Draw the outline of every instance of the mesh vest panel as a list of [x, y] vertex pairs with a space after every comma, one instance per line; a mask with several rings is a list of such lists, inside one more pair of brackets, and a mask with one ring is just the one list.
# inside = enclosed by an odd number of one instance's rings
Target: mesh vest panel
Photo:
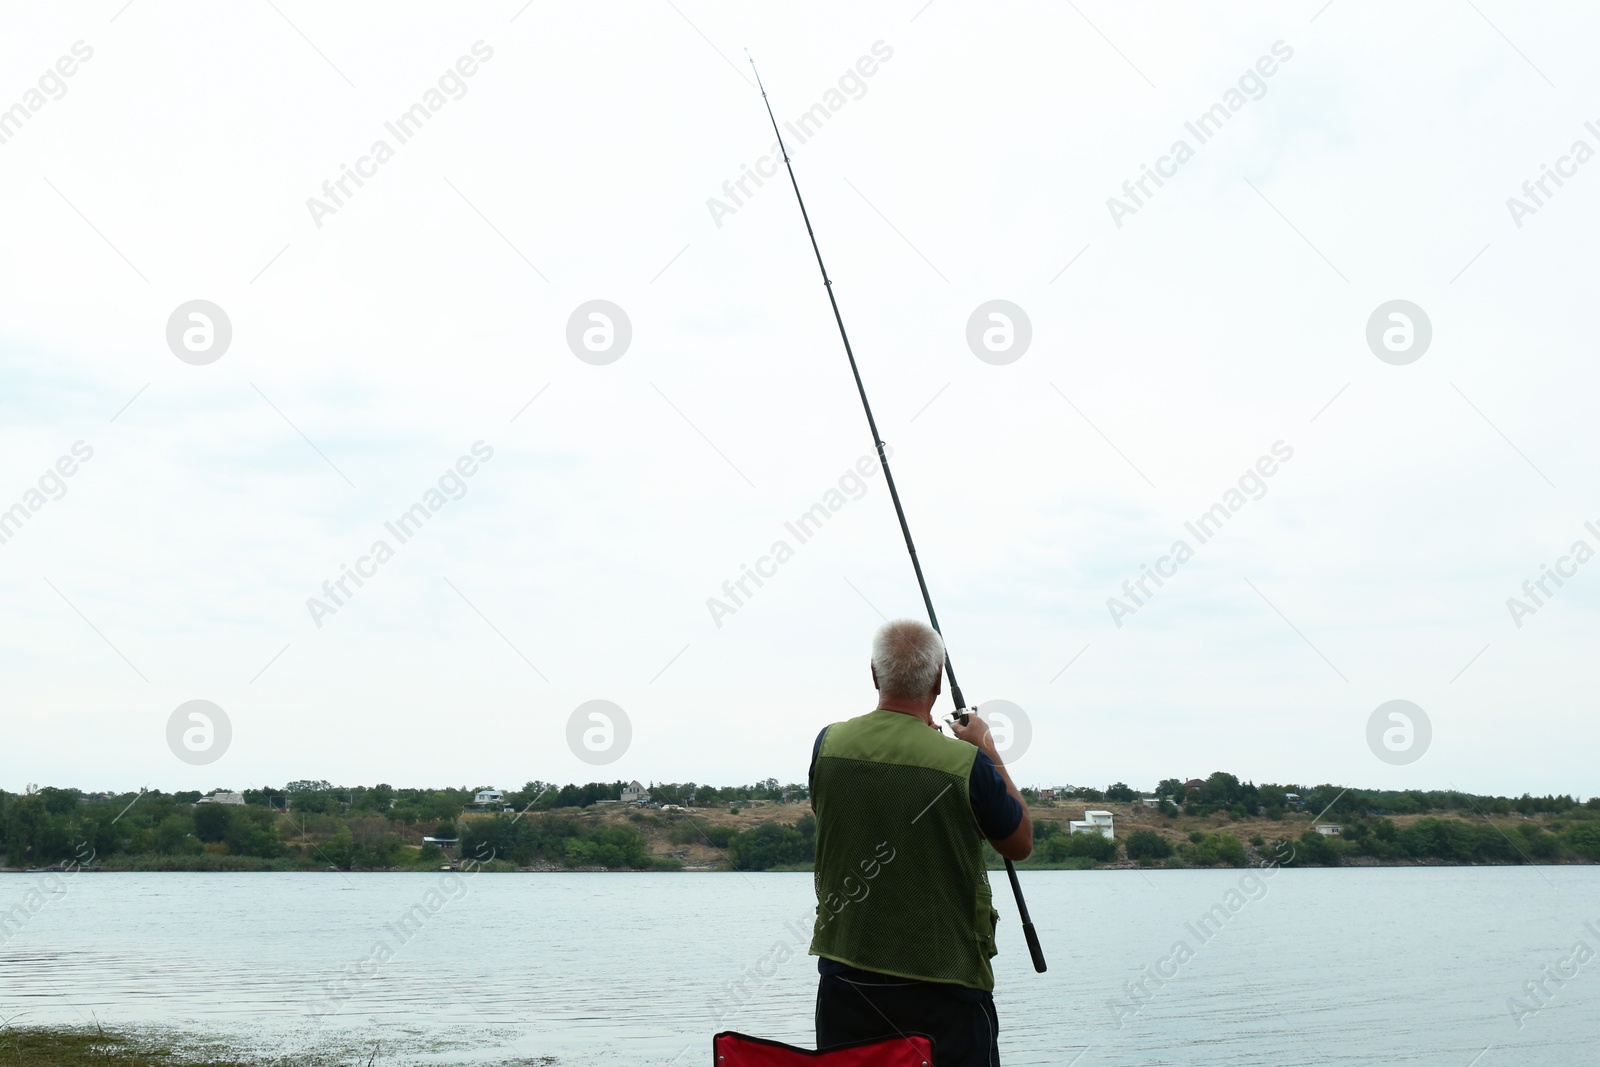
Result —
[[968, 782], [977, 751], [967, 743], [944, 736], [913, 716], [881, 710], [829, 727], [818, 755], [813, 796], [817, 824], [815, 877], [818, 905], [811, 952], [874, 972], [990, 990], [994, 984], [989, 959], [995, 954], [995, 912], [983, 860], [983, 839], [969, 804]]

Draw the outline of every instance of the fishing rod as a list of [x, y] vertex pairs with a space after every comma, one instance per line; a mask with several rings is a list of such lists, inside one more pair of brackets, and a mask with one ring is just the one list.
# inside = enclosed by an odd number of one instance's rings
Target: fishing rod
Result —
[[[879, 434], [859, 370], [809, 217], [803, 202], [796, 177], [769, 100], [752, 57], [746, 50], [796, 195], [858, 391], [924, 603], [932, 628], [942, 635], [903, 507], [889, 465], [885, 444]], [[1035, 971], [1041, 973], [1046, 972], [1046, 962], [1025, 902], [1014, 864], [1007, 857], [1004, 862]], [[946, 648], [944, 668], [949, 680], [957, 717], [965, 726], [970, 710], [966, 704]]]

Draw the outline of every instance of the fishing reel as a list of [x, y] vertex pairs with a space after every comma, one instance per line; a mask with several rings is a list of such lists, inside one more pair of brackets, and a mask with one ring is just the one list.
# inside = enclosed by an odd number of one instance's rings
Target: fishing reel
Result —
[[968, 726], [970, 715], [977, 713], [978, 709], [975, 707], [958, 708], [952, 712], [946, 720], [946, 724], [952, 726], [958, 723], [963, 726]]

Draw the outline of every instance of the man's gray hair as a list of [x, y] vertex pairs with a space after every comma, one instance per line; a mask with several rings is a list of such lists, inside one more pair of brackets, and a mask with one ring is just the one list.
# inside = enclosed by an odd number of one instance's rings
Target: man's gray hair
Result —
[[933, 691], [945, 663], [945, 648], [941, 636], [927, 625], [918, 621], [902, 619], [889, 622], [878, 630], [873, 641], [872, 662], [880, 695], [887, 697], [918, 698], [926, 696]]

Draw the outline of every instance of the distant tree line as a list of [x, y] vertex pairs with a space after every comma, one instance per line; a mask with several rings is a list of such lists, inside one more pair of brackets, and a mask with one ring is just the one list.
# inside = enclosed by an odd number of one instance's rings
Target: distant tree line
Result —
[[[1581, 808], [1600, 812], [1600, 797], [1591, 797], [1585, 803], [1567, 795], [1505, 797], [1436, 790], [1371, 790], [1336, 785], [1260, 784], [1242, 781], [1232, 773], [1217, 771], [1192, 785], [1179, 778], [1162, 779], [1148, 796], [1164, 801], [1163, 813], [1202, 817], [1225, 813], [1239, 819], [1262, 816], [1276, 820], [1291, 812], [1307, 810], [1324, 814], [1331, 820], [1360, 817], [1370, 813], [1381, 815], [1421, 815], [1439, 811], [1486, 815], [1560, 815]], [[1055, 791], [1056, 799], [1074, 799], [1098, 802], [1134, 802], [1142, 793], [1119, 781], [1103, 790], [1088, 786]], [[1040, 790], [1026, 787], [1020, 791], [1031, 803], [1040, 801]]]
[[1545, 823], [1526, 822], [1505, 828], [1490, 823], [1425, 817], [1403, 827], [1384, 817], [1370, 817], [1341, 824], [1340, 837], [1327, 836], [1310, 829], [1296, 839], [1294, 865], [1338, 865], [1354, 857], [1371, 857], [1382, 861], [1405, 860], [1432, 860], [1454, 863], [1520, 864], [1568, 861], [1600, 863], [1600, 818], [1594, 818], [1589, 808], [1574, 809], [1573, 814], [1588, 817], [1551, 820]]
[[26, 796], [0, 791], [0, 851], [10, 866], [41, 866], [93, 856], [98, 863], [120, 855], [143, 854], [176, 857], [211, 855], [233, 855], [276, 861], [289, 853], [277, 829], [278, 813], [265, 806], [194, 805], [200, 793], [133, 793], [109, 797], [88, 797], [73, 789], [44, 788]]
[[[283, 787], [242, 791], [243, 804], [198, 804], [200, 792], [89, 794], [76, 789], [45, 788], [21, 795], [0, 791], [0, 854], [8, 867], [43, 866], [90, 856], [107, 867], [162, 866], [226, 869], [373, 869], [435, 865], [450, 857], [434, 845], [415, 851], [422, 835], [461, 839], [457, 856], [491, 855], [510, 864], [641, 869], [658, 867], [644, 835], [634, 826], [603, 825], [575, 817], [575, 810], [618, 797], [626, 782], [561, 784], [533, 781], [505, 794], [500, 813], [463, 819], [480, 788], [411, 789], [385, 785], [345, 787], [322, 781], [294, 781]], [[1600, 797], [1581, 803], [1570, 796], [1503, 797], [1448, 791], [1392, 791], [1242, 782], [1232, 774], [1218, 771], [1192, 785], [1164, 778], [1155, 789], [1165, 816], [1283, 819], [1316, 815], [1342, 827], [1338, 838], [1306, 831], [1271, 836], [1293, 865], [1412, 860], [1470, 863], [1600, 862]], [[737, 870], [802, 868], [814, 861], [815, 821], [808, 815], [793, 824], [771, 822], [741, 831], [704, 818], [704, 809], [807, 797], [805, 787], [771, 778], [750, 785], [717, 787], [691, 782], [650, 784], [653, 802], [698, 808], [699, 813], [632, 813], [642, 819], [659, 820], [672, 843], [707, 843]], [[1192, 834], [1174, 841], [1145, 828], [1118, 842], [1092, 834], [1064, 834], [1056, 821], [1037, 820], [1034, 864], [1081, 866], [1119, 861], [1207, 866], [1250, 863], [1243, 842], [1227, 832]], [[1132, 802], [1140, 793], [1120, 781], [1102, 790], [1083, 788], [1071, 794], [1086, 801]], [[1529, 820], [1500, 829], [1482, 817], [1515, 815]], [[1423, 818], [1397, 824], [1393, 816], [1457, 814], [1465, 819]], [[1249, 845], [1261, 855], [1268, 844], [1253, 837]]]
[[[480, 846], [502, 860], [521, 865], [537, 862], [633, 869], [661, 866], [649, 858], [646, 838], [628, 827], [598, 828], [560, 812], [618, 799], [626, 781], [558, 785], [534, 780], [506, 794], [500, 806], [516, 812], [504, 820], [462, 819], [463, 812], [483, 810], [472, 802], [482, 787], [411, 789], [384, 784], [346, 787], [302, 779], [278, 788], [242, 790], [243, 804], [196, 803], [205, 795], [197, 791], [91, 794], [78, 789], [46, 787], [23, 795], [0, 791], [0, 862], [16, 868], [82, 861], [87, 855], [103, 866], [167, 866], [191, 869], [383, 869], [409, 865], [436, 866], [450, 857], [436, 845], [414, 850], [422, 835], [461, 839], [460, 857], [471, 857]], [[752, 785], [717, 787], [692, 783], [652, 785], [654, 802], [718, 806], [758, 800], [805, 799], [806, 789], [770, 778]], [[765, 857], [759, 846], [751, 855]], [[810, 862], [785, 858], [782, 863]]]
[[[783, 800], [800, 801], [808, 798], [808, 788], [799, 784], [780, 784], [776, 778], [769, 778], [750, 785], [716, 786], [691, 782], [679, 783], [650, 783], [647, 787], [653, 803], [705, 808], [761, 800], [778, 801]], [[566, 807], [583, 807], [601, 800], [617, 799], [626, 782], [557, 785], [533, 780], [519, 790], [507, 794], [507, 804], [518, 810], [551, 810]]]
[[1136, 829], [1119, 844], [1094, 833], [1064, 834], [1057, 823], [1041, 821], [1035, 824], [1035, 854], [1026, 864], [1099, 865], [1123, 858], [1143, 864], [1182, 867], [1241, 866], [1270, 863], [1286, 866], [1335, 866], [1368, 858], [1383, 862], [1436, 862], [1456, 864], [1509, 864], [1600, 861], [1600, 817], [1583, 807], [1571, 819], [1521, 823], [1508, 827], [1459, 819], [1423, 818], [1403, 827], [1387, 817], [1369, 817], [1341, 824], [1339, 837], [1308, 829], [1296, 837], [1274, 838], [1270, 843], [1261, 835], [1251, 835], [1248, 848], [1236, 835], [1226, 832], [1191, 831], [1176, 842], [1150, 829]]

